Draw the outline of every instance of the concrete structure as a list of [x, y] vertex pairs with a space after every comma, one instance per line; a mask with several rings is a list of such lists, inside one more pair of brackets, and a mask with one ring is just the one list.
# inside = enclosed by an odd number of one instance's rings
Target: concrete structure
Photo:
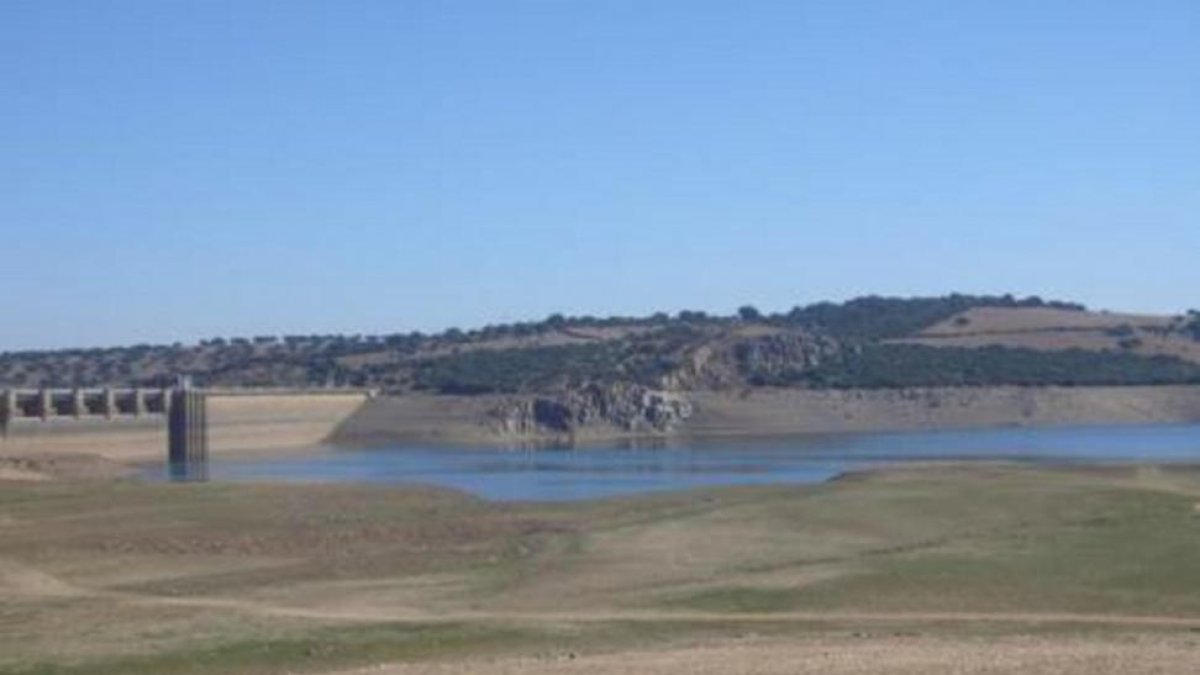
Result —
[[0, 412], [0, 424], [6, 429], [16, 422], [33, 419], [44, 421], [60, 416], [75, 418], [102, 417], [109, 419], [124, 415], [165, 414], [170, 400], [165, 391], [141, 389], [75, 389], [7, 389], [3, 391], [3, 408]]
[[17, 406], [15, 390], [4, 390], [2, 402], [0, 402], [0, 433], [7, 437], [9, 425], [9, 420], [15, 416]]
[[[0, 389], [0, 456], [36, 457], [75, 455], [96, 455], [123, 463], [159, 463], [169, 456], [172, 400], [179, 389], [78, 388], [74, 389]], [[254, 389], [194, 389], [203, 399], [203, 426], [205, 437], [203, 457], [217, 457], [287, 448], [311, 447], [323, 443], [375, 393], [360, 389], [308, 389], [258, 388]]]
[[[46, 421], [59, 416], [78, 419], [95, 418], [113, 419], [118, 417], [165, 416], [169, 411], [175, 389], [123, 388], [97, 388], [47, 389], [3, 389], [0, 398], [0, 424], [6, 428], [14, 423], [30, 420]], [[297, 397], [339, 397], [352, 396], [364, 399], [374, 396], [374, 391], [343, 389], [191, 389], [210, 397], [225, 398], [251, 398], [261, 400]]]
[[55, 410], [53, 402], [53, 391], [48, 389], [43, 389], [38, 392], [37, 406], [38, 414], [42, 420], [46, 420], [55, 415]]
[[208, 479], [208, 453], [207, 402], [205, 394], [189, 387], [174, 389], [170, 395], [170, 405], [168, 415], [168, 459], [171, 478], [177, 481], [203, 481]]

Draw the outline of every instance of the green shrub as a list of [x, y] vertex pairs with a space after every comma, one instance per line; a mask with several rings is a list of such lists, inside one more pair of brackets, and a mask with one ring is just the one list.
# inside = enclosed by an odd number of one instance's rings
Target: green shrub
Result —
[[1074, 386], [1177, 384], [1182, 383], [1200, 384], [1200, 366], [1172, 357], [1078, 350], [1048, 351], [1001, 347], [965, 348], [889, 344], [874, 345], [848, 350], [812, 369], [788, 373], [772, 378], [760, 378], [761, 384], [821, 388], [897, 388], [935, 386], [1053, 385]]

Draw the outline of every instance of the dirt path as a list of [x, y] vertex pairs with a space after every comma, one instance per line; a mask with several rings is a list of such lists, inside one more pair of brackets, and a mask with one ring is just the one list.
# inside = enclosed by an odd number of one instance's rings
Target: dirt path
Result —
[[0, 598], [11, 597], [38, 598], [79, 596], [87, 593], [87, 591], [67, 583], [34, 567], [6, 558], [0, 558]]
[[535, 624], [540, 623], [555, 624], [609, 622], [686, 623], [768, 623], [791, 622], [818, 623], [997, 623], [1034, 625], [1063, 624], [1153, 628], [1200, 628], [1200, 617], [1065, 613], [955, 612], [895, 612], [889, 613], [832, 611], [749, 613], [721, 613], [690, 611], [601, 610], [582, 612], [429, 612], [409, 607], [383, 611], [376, 609], [331, 609], [283, 606], [260, 602], [223, 598], [181, 598], [120, 594], [103, 594], [109, 597], [119, 597], [135, 604], [146, 605], [226, 609], [260, 615], [360, 623], [405, 622], [420, 623], [445, 623], [494, 622]]
[[[509, 611], [431, 612], [415, 607], [299, 607], [251, 599], [220, 597], [175, 597], [94, 589], [70, 583], [15, 560], [0, 559], [0, 600], [33, 600], [39, 597], [104, 599], [130, 606], [212, 609], [256, 616], [297, 618], [321, 622], [384, 623], [471, 623], [557, 626], [606, 622], [685, 623], [745, 626], [743, 633], [754, 634], [755, 626], [785, 622], [858, 625], [853, 636], [804, 633], [792, 640], [756, 637], [703, 639], [648, 649], [587, 654], [560, 653], [514, 656], [465, 656], [461, 660], [411, 663], [379, 663], [370, 667], [326, 673], [330, 675], [464, 675], [485, 672], [500, 675], [597, 675], [613, 673], [656, 675], [862, 675], [884, 672], [905, 675], [996, 675], [1002, 673], [1029, 675], [1159, 675], [1194, 672], [1200, 660], [1200, 636], [1181, 631], [1165, 633], [1130, 632], [1102, 638], [1079, 635], [959, 637], [936, 636], [937, 626], [949, 624], [1009, 624], [1020, 629], [1053, 624], [1155, 629], [1166, 628], [1197, 630], [1200, 617], [1059, 613], [931, 612], [796, 612], [735, 614], [683, 611], [601, 609], [581, 612]], [[905, 626], [910, 636], [896, 635], [897, 626]]]
[[332, 608], [289, 606], [254, 600], [220, 597], [176, 597], [94, 589], [72, 584], [30, 566], [8, 559], [0, 559], [0, 595], [35, 597], [81, 597], [109, 599], [138, 606], [193, 607], [200, 609], [222, 609], [262, 616], [287, 617], [336, 622], [369, 623], [398, 622], [428, 623], [505, 622], [561, 624], [603, 622], [775, 623], [782, 622], [839, 623], [947, 623], [1072, 624], [1135, 627], [1163, 627], [1200, 628], [1200, 617], [1069, 613], [975, 612], [898, 612], [804, 611], [748, 613], [684, 611], [599, 609], [579, 612], [513, 611], [473, 611], [431, 612], [414, 607], [376, 608]]
[[859, 675], [882, 673], [905, 675], [993, 675], [1001, 673], [1027, 675], [1158, 675], [1194, 673], [1200, 650], [1193, 639], [1174, 637], [1143, 637], [1117, 641], [1092, 638], [1026, 637], [953, 640], [943, 638], [886, 636], [855, 638], [827, 638], [788, 641], [773, 639], [721, 640], [698, 645], [591, 655], [551, 654], [538, 657], [475, 659], [451, 663], [381, 664], [368, 668], [342, 672], [337, 675], [457, 675], [471, 673], [538, 675], [542, 674], [593, 675], [620, 673], [655, 675]]

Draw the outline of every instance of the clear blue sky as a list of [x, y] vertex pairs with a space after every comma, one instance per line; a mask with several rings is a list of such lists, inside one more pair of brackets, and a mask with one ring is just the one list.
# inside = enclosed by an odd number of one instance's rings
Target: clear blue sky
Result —
[[1010, 292], [1078, 300], [1103, 308], [1174, 312], [1200, 303], [1200, 3], [1194, 0], [616, 1], [86, 1], [6, 0], [0, 4], [0, 312], [0, 349], [171, 341], [246, 334], [428, 330], [565, 314], [641, 314], [687, 308], [729, 312], [746, 301], [768, 310], [868, 293]]

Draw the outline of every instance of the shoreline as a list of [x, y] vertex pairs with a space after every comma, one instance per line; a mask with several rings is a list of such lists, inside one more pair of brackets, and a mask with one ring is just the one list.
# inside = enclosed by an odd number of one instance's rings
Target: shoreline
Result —
[[739, 392], [697, 391], [685, 392], [695, 412], [675, 429], [664, 433], [633, 432], [601, 422], [580, 426], [573, 433], [543, 430], [518, 434], [502, 432], [488, 413], [493, 407], [522, 397], [495, 395], [469, 396], [404, 395], [378, 397], [367, 402], [335, 428], [327, 443], [354, 446], [408, 443], [496, 446], [586, 445], [598, 443], [650, 443], [728, 437], [778, 437], [835, 433], [860, 433], [1007, 428], [1035, 428], [1080, 425], [1129, 425], [1200, 422], [1200, 385], [1166, 385], [1149, 387], [1014, 387], [853, 390], [758, 389]]
[[[359, 402], [342, 398], [269, 396], [216, 398], [210, 417], [210, 451], [213, 457], [262, 456], [324, 446], [364, 448], [409, 444], [438, 447], [529, 449], [614, 445], [636, 447], [715, 441], [722, 439], [808, 437], [832, 434], [925, 432], [1200, 423], [1200, 386], [1167, 385], [1150, 387], [1044, 387], [936, 388], [893, 390], [837, 390], [759, 389], [737, 392], [687, 391], [695, 413], [669, 432], [630, 431], [599, 420], [579, 427], [572, 433], [537, 429], [524, 433], [504, 433], [491, 413], [497, 405], [521, 398], [512, 396], [443, 396], [425, 395], [381, 396]], [[0, 439], [0, 457], [53, 457], [92, 455], [127, 464], [152, 464], [165, 458], [166, 436], [164, 420], [104, 421], [55, 418], [47, 422], [30, 420], [14, 423]]]
[[395, 448], [407, 448], [443, 451], [518, 451], [670, 449], [690, 445], [705, 445], [725, 441], [781, 441], [791, 439], [803, 440], [863, 436], [903, 436], [911, 434], [947, 434], [998, 431], [1053, 431], [1103, 429], [1120, 430], [1124, 429], [1186, 427], [1200, 425], [1200, 421], [1102, 422], [1069, 422], [1031, 425], [1019, 424], [918, 428], [892, 428], [826, 431], [767, 432], [728, 430], [701, 434], [681, 433], [651, 435], [645, 434], [590, 434], [571, 443], [552, 438], [536, 437], [517, 439], [498, 437], [493, 440], [483, 440], [473, 435], [455, 436], [377, 438], [327, 443], [299, 448], [257, 449], [244, 452], [248, 456], [264, 456], [295, 453], [307, 450], [333, 449], [350, 451]]

